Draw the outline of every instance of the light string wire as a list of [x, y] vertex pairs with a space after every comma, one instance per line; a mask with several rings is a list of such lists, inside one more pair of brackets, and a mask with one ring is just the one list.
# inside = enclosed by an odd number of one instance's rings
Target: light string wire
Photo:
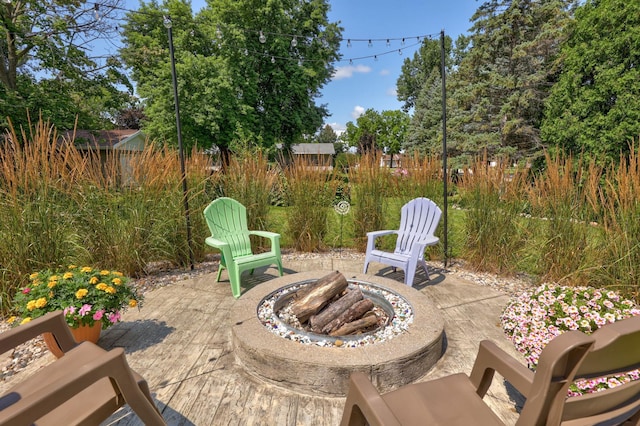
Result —
[[[374, 42], [385, 42], [388, 48], [392, 42], [401, 41], [401, 47], [371, 54], [362, 56], [342, 58], [334, 61], [336, 63], [347, 63], [351, 64], [355, 61], [370, 59], [376, 60], [381, 57], [393, 53], [397, 53], [402, 56], [404, 50], [410, 49], [421, 44], [425, 39], [433, 40], [439, 33], [417, 35], [401, 37], [342, 38], [341, 42], [347, 41], [347, 49], [352, 48], [352, 43], [357, 43], [366, 42], [371, 48]], [[282, 39], [291, 39], [291, 44], [294, 49], [297, 45], [297, 40], [314, 39], [318, 37], [310, 37], [306, 35], [296, 34], [280, 33], [261, 30], [234, 28], [237, 30], [247, 33], [256, 34], [260, 39], [260, 43], [265, 43], [267, 37], [276, 37]], [[173, 22], [169, 14], [161, 12], [150, 12], [130, 9], [114, 5], [110, 5], [108, 9], [129, 13], [138, 14], [165, 19], [168, 19]], [[306, 59], [298, 57], [272, 55], [268, 53], [251, 51], [252, 54], [266, 57], [270, 57], [274, 60], [283, 60], [301, 62], [322, 62], [322, 60]], [[89, 5], [93, 4], [93, 8], [97, 20], [101, 19], [99, 12], [100, 3], [96, 3], [86, 2]], [[224, 25], [217, 24], [217, 32], [219, 36], [224, 34]], [[405, 42], [416, 39], [414, 43], [405, 45]], [[216, 43], [216, 39], [211, 42]]]

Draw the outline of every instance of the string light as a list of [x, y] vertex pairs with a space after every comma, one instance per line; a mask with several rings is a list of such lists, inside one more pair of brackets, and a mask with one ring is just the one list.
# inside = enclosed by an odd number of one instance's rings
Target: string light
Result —
[[369, 48], [373, 47], [373, 44], [371, 39], [370, 38], [368, 42], [368, 46]]
[[391, 45], [390, 40], [391, 39], [387, 39], [386, 42], [386, 46], [389, 47], [390, 47], [390, 43]]
[[259, 42], [263, 44], [266, 42], [266, 37], [263, 32], [264, 31], [259, 31]]
[[216, 29], [216, 36], [218, 39], [222, 39], [223, 35], [219, 25], [218, 25]]
[[271, 56], [271, 63], [275, 63], [276, 61], [274, 56]]
[[291, 47], [293, 48], [297, 47], [298, 43], [297, 38], [295, 35], [291, 41]]
[[94, 5], [94, 14], [96, 21], [100, 21], [101, 18], [99, 12], [99, 5], [100, 4], [96, 3]]
[[347, 41], [347, 46], [348, 48], [352, 47], [351, 42], [351, 41], [349, 38]]

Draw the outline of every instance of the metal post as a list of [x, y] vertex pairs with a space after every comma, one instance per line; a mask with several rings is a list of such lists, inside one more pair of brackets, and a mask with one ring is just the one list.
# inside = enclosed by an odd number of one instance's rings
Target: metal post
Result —
[[445, 267], [447, 266], [448, 254], [448, 193], [447, 184], [448, 180], [447, 163], [447, 148], [446, 109], [446, 76], [445, 53], [445, 34], [444, 30], [441, 30], [441, 70], [442, 92], [442, 121], [443, 143], [442, 151], [443, 171], [443, 175], [444, 221], [444, 234], [443, 238], [444, 250], [444, 257], [443, 262]]
[[194, 256], [192, 247], [192, 243], [189, 205], [184, 153], [181, 130], [181, 124], [179, 112], [179, 102], [176, 72], [172, 31], [172, 23], [170, 17], [164, 16], [164, 25], [168, 31], [168, 38], [171, 64], [173, 89], [175, 108], [177, 135], [178, 140], [179, 156], [181, 171], [181, 176], [183, 196], [183, 202], [185, 214], [186, 228], [188, 249], [189, 253], [190, 269], [194, 270]]

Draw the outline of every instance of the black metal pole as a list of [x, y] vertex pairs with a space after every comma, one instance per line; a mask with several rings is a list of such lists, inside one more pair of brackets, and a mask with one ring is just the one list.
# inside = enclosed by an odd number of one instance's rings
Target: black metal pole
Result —
[[164, 24], [168, 31], [168, 38], [171, 64], [173, 89], [175, 108], [176, 124], [181, 172], [181, 176], [183, 196], [183, 202], [185, 214], [187, 241], [188, 249], [189, 253], [190, 269], [194, 270], [194, 256], [192, 246], [191, 228], [190, 219], [190, 213], [188, 199], [188, 192], [185, 165], [184, 151], [181, 130], [181, 124], [179, 112], [179, 102], [175, 62], [172, 32], [172, 23], [169, 17], [164, 17]]
[[444, 216], [444, 234], [443, 238], [444, 250], [444, 258], [443, 262], [445, 267], [447, 266], [448, 254], [448, 193], [447, 184], [448, 180], [447, 163], [447, 140], [446, 117], [446, 76], [445, 53], [445, 33], [443, 29], [441, 32], [441, 70], [442, 92], [442, 121], [443, 143], [442, 151], [443, 171], [443, 186], [444, 208], [443, 214]]

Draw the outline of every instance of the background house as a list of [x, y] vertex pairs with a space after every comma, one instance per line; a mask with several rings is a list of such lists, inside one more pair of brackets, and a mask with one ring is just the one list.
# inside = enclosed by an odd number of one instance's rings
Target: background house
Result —
[[298, 158], [306, 160], [310, 164], [318, 167], [331, 169], [333, 166], [333, 161], [335, 154], [335, 149], [333, 143], [303, 143], [292, 145], [291, 150], [292, 158]]
[[111, 156], [115, 155], [119, 164], [119, 169], [121, 182], [125, 184], [129, 184], [133, 182], [132, 169], [133, 159], [135, 155], [143, 151], [148, 141], [147, 137], [141, 130], [135, 129], [123, 129], [119, 130], [108, 130], [94, 131], [84, 130], [68, 131], [63, 134], [63, 140], [68, 143], [73, 142], [77, 149], [81, 152], [96, 154], [103, 166], [110, 160]]

